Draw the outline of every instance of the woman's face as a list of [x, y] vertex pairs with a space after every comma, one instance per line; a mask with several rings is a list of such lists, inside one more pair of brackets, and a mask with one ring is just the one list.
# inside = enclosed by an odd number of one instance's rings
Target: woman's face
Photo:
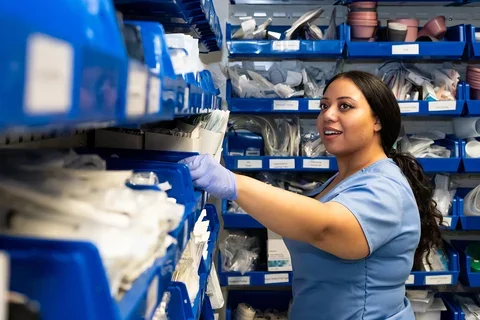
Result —
[[328, 152], [336, 156], [347, 155], [369, 147], [374, 143], [379, 144], [380, 140], [377, 133], [381, 129], [381, 125], [377, 121], [366, 99], [360, 90], [354, 83], [347, 79], [338, 79], [330, 84], [321, 101], [321, 111], [317, 119], [317, 128]]

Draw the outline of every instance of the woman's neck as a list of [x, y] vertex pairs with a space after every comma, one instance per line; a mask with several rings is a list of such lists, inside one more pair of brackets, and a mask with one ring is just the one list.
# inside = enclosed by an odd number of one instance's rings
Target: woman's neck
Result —
[[380, 160], [387, 158], [387, 156], [381, 147], [377, 146], [373, 146], [373, 147], [365, 149], [359, 150], [353, 153], [347, 155], [337, 156], [336, 160], [338, 165], [338, 176], [339, 182], [364, 168], [369, 166], [374, 163]]

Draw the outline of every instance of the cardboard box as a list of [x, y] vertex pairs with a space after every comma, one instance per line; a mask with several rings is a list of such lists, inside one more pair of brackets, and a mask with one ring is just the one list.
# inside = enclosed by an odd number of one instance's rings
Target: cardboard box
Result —
[[267, 247], [267, 263], [269, 272], [284, 271], [292, 271], [292, 267], [291, 258], [290, 254], [281, 236], [275, 233], [268, 229], [267, 236], [268, 234]]

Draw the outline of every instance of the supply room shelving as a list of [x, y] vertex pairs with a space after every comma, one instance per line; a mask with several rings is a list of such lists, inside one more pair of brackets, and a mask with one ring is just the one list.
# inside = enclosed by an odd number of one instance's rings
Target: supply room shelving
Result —
[[[7, 145], [13, 136], [19, 142], [35, 137], [47, 137], [109, 127], [135, 128], [144, 124], [206, 113], [221, 107], [222, 99], [210, 71], [179, 73], [174, 67], [175, 49], [170, 48], [166, 40], [168, 32], [187, 32], [199, 38], [199, 52], [212, 52], [222, 49], [223, 37], [220, 22], [212, 1], [156, 1], [156, 10], [144, 16], [141, 1], [123, 1], [101, 0], [70, 3], [54, 0], [43, 3], [27, 0], [20, 3], [3, 1], [0, 5], [0, 27], [8, 31], [0, 35], [6, 46], [0, 53], [0, 69], [4, 76], [0, 81], [0, 135], [4, 136]], [[179, 226], [169, 233], [172, 242], [161, 257], [157, 257], [118, 300], [112, 295], [107, 274], [98, 249], [92, 242], [82, 241], [41, 239], [0, 234], [0, 251], [8, 253], [10, 289], [23, 294], [39, 304], [42, 319], [136, 320], [150, 318], [168, 291], [171, 297], [167, 310], [176, 319], [200, 319], [213, 320], [213, 310], [206, 289], [220, 227], [215, 207], [206, 203], [207, 195], [194, 189], [188, 168], [177, 161], [196, 153], [162, 152], [87, 148], [75, 150], [80, 154], [89, 153], [103, 155], [108, 170], [154, 171], [162, 181], [168, 181], [172, 187], [166, 194], [184, 207], [184, 213]], [[172, 281], [172, 274], [190, 238], [196, 222], [204, 209], [210, 235], [205, 256], [200, 262], [198, 270], [200, 281], [198, 294], [191, 305], [184, 283]], [[128, 7], [122, 15], [115, 12]], [[115, 158], [111, 157], [113, 151], [117, 152]]]
[[[231, 82], [227, 82], [227, 101], [229, 106], [229, 110], [233, 113], [251, 113], [274, 114], [286, 113], [305, 114], [318, 114], [320, 111], [320, 99], [308, 99], [304, 98], [286, 99], [254, 98], [238, 98], [233, 96]], [[453, 101], [399, 101], [399, 106], [403, 116], [460, 116], [464, 110], [465, 102], [465, 85], [460, 82], [457, 92], [457, 100]], [[474, 104], [478, 102], [474, 100]]]
[[[344, 33], [344, 24], [337, 27], [338, 40], [326, 40], [322, 41], [308, 40], [242, 40], [232, 39], [234, 32], [238, 30], [241, 26], [233, 26], [227, 22], [226, 31], [226, 42], [228, 51], [231, 58], [239, 57], [243, 58], [248, 57], [257, 58], [261, 57], [276, 58], [319, 58], [324, 57], [336, 58], [341, 57], [345, 46]], [[268, 31], [278, 32], [283, 34], [290, 26], [271, 26]], [[320, 28], [324, 33], [328, 26], [321, 26]]]
[[[3, 28], [15, 30], [7, 38], [12, 42], [10, 49], [1, 52], [0, 65], [6, 76], [0, 82], [0, 128], [1, 132], [14, 131], [38, 131], [51, 129], [64, 130], [81, 127], [94, 128], [126, 125], [172, 119], [177, 115], [183, 116], [207, 112], [220, 106], [219, 91], [213, 87], [211, 75], [206, 71], [199, 75], [190, 74], [183, 77], [174, 73], [162, 26], [157, 22], [123, 21], [127, 25], [132, 25], [142, 31], [145, 64], [129, 56], [116, 21], [114, 8], [109, 1], [103, 1], [98, 10], [101, 14], [89, 14], [86, 5], [78, 4], [75, 14], [78, 18], [74, 19], [67, 14], [63, 16], [65, 23], [60, 20], [46, 22], [28, 14], [22, 9], [26, 6], [39, 6], [33, 0], [21, 5], [14, 3], [5, 3], [0, 6]], [[89, 44], [86, 38], [76, 35], [84, 27], [91, 27], [95, 35], [93, 42]], [[53, 2], [41, 7], [46, 12], [54, 12], [57, 8]], [[48, 97], [40, 93], [50, 90], [63, 93]], [[42, 78], [48, 71], [56, 76], [48, 82]], [[18, 16], [14, 23], [8, 16]], [[69, 29], [63, 26], [71, 24], [76, 26]], [[57, 11], [64, 10], [62, 3]], [[90, 20], [78, 20], [88, 16]], [[71, 11], [64, 7], [66, 13]], [[154, 46], [162, 44], [159, 49]]]
[[[287, 286], [292, 284], [292, 272], [283, 272], [253, 271], [242, 274], [239, 272], [224, 272], [219, 270], [220, 285], [225, 286], [245, 287], [252, 286]], [[458, 252], [449, 244], [445, 244], [448, 258], [449, 258], [449, 270], [445, 271], [412, 271], [405, 284], [407, 287], [455, 285], [457, 285], [460, 269]], [[221, 256], [220, 254], [218, 264], [222, 265]]]
[[[449, 28], [444, 40], [436, 42], [393, 43], [389, 42], [362, 42], [350, 41], [350, 26], [346, 25], [342, 16], [337, 28], [345, 33], [337, 40], [346, 42], [340, 58], [345, 62], [362, 64], [377, 61], [394, 60], [419, 63], [430, 62], [453, 61], [456, 65], [480, 58], [474, 36], [475, 16], [466, 14], [467, 1], [455, 0], [451, 1], [378, 1], [381, 24], [385, 28], [386, 11], [394, 18], [416, 17], [424, 22], [437, 15], [447, 15]], [[300, 16], [300, 12], [320, 6], [331, 8], [330, 3], [318, 3], [290, 1], [280, 9], [276, 0], [256, 1], [258, 8], [254, 8], [249, 0], [231, 1], [231, 18], [226, 27], [226, 41], [229, 57], [236, 65], [241, 61], [296, 59], [310, 62], [335, 58], [330, 49], [331, 42], [314, 41], [306, 43], [302, 39], [291, 43], [291, 51], [273, 50], [274, 40], [236, 40], [231, 38], [245, 16], [252, 16], [258, 21], [273, 17], [273, 23], [267, 30], [283, 33], [286, 25]], [[227, 287], [229, 294], [227, 304], [227, 319], [231, 319], [238, 303], [250, 303], [256, 308], [278, 308], [285, 305], [276, 294], [285, 295], [286, 302], [290, 299], [289, 292], [278, 293], [278, 287], [289, 287], [292, 282], [292, 272], [253, 271], [245, 273], [222, 271], [222, 257], [219, 253], [218, 267], [221, 285]], [[230, 154], [228, 135], [224, 141], [223, 159], [226, 167], [232, 171], [244, 173], [263, 172], [311, 172], [332, 173], [339, 170], [334, 157], [309, 158], [305, 157], [247, 156], [241, 155], [241, 147], [235, 146]], [[231, 115], [283, 116], [288, 117], [293, 115], [309, 119], [320, 112], [320, 99], [290, 99], [241, 98], [234, 95], [231, 82], [227, 82], [226, 98]], [[470, 86], [460, 80], [455, 101], [399, 101], [401, 115], [407, 119], [446, 120], [459, 117], [480, 115], [478, 101], [470, 99]], [[444, 174], [460, 175], [480, 172], [480, 160], [467, 158], [465, 154], [465, 142], [453, 136], [439, 143], [452, 151], [451, 158], [436, 159], [418, 158], [427, 175]], [[449, 267], [448, 272], [412, 272], [406, 283], [407, 288], [421, 289], [454, 288], [466, 272], [461, 266], [463, 256], [456, 246], [446, 244]], [[266, 228], [248, 214], [230, 212], [227, 201], [222, 201], [222, 214], [224, 228], [228, 231], [243, 230], [248, 233]], [[443, 218], [446, 225], [441, 228], [448, 234], [473, 230], [462, 226], [464, 192], [458, 192], [452, 202], [449, 214]], [[449, 294], [441, 296], [448, 310], [442, 314], [442, 319], [460, 319], [461, 309]], [[265, 307], [256, 305], [261, 300], [249, 291], [249, 287], [277, 288], [261, 293], [268, 302]], [[418, 7], [420, 11], [396, 9], [397, 6]], [[335, 5], [345, 5], [353, 1], [336, 1]], [[326, 18], [322, 17], [318, 26], [324, 28]], [[322, 52], [315, 52], [322, 44], [326, 47]], [[439, 14], [434, 12], [439, 6], [443, 8]], [[289, 46], [277, 44], [282, 49]], [[455, 23], [457, 16], [460, 22]]]

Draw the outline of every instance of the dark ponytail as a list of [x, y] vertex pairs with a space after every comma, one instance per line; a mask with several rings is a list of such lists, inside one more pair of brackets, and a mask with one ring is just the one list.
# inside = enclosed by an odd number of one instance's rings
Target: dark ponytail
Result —
[[[374, 114], [379, 120], [382, 126], [380, 133], [381, 137], [382, 146], [387, 156], [391, 158], [398, 166], [402, 171], [410, 185], [416, 200], [420, 215], [421, 225], [421, 236], [420, 241], [415, 253], [414, 262], [414, 270], [422, 269], [423, 264], [422, 260], [424, 255], [427, 254], [427, 261], [432, 248], [443, 249], [440, 227], [443, 221], [442, 215], [437, 208], [437, 204], [433, 199], [433, 186], [431, 180], [426, 176], [420, 163], [412, 155], [404, 153], [398, 153], [393, 147], [400, 133], [401, 127], [401, 115], [398, 103], [390, 88], [383, 83], [380, 79], [369, 73], [358, 71], [349, 71], [351, 72], [341, 73], [332, 78], [329, 83], [331, 83], [337, 79], [347, 79], [353, 82], [362, 92], [369, 104]], [[327, 84], [325, 91], [329, 88]]]
[[422, 166], [412, 155], [405, 153], [398, 153], [394, 148], [386, 154], [398, 165], [407, 179], [411, 187], [415, 197], [420, 214], [421, 222], [421, 235], [420, 242], [415, 252], [414, 265], [414, 270], [421, 270], [423, 265], [422, 259], [424, 254], [427, 253], [427, 262], [431, 249], [434, 247], [441, 249], [443, 248], [441, 233], [439, 226], [443, 223], [443, 217], [437, 208], [437, 204], [433, 199], [433, 187], [430, 179], [425, 174]]

